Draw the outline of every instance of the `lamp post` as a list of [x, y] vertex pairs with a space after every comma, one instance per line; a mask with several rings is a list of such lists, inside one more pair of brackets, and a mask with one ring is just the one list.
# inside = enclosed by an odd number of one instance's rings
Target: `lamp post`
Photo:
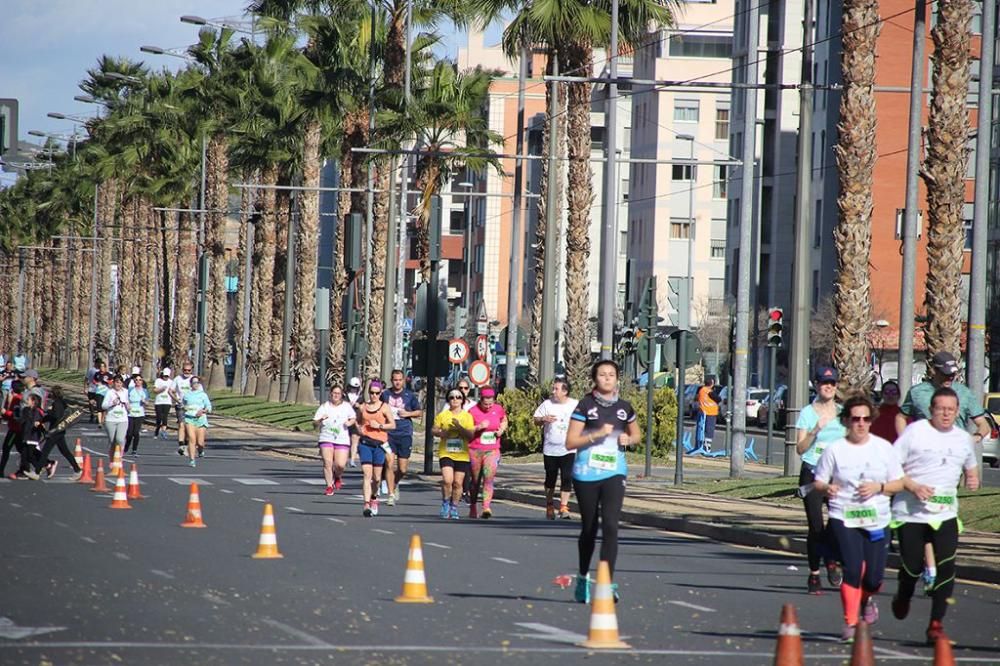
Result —
[[464, 266], [465, 278], [465, 285], [463, 291], [463, 307], [465, 308], [467, 319], [471, 312], [471, 296], [472, 250], [472, 231], [471, 208], [470, 197], [469, 192], [473, 186], [473, 183], [469, 181], [463, 181], [456, 184], [456, 187], [464, 188], [465, 246]]
[[677, 134], [676, 139], [689, 142], [689, 154], [691, 174], [688, 200], [687, 266], [685, 280], [686, 286], [678, 301], [679, 308], [677, 326], [684, 331], [690, 328], [691, 303], [693, 291], [693, 263], [695, 228], [694, 193], [696, 182], [697, 167], [694, 154], [695, 136], [688, 134]]
[[890, 325], [888, 321], [884, 319], [880, 319], [873, 323], [878, 329], [879, 346], [878, 367], [878, 374], [880, 385], [881, 386], [883, 379], [882, 375], [885, 345], [885, 341], [884, 330]]
[[188, 53], [186, 49], [180, 48], [166, 48], [150, 45], [144, 45], [139, 47], [141, 52], [154, 55], [162, 55], [174, 57], [189, 61], [194, 61], [195, 59]]

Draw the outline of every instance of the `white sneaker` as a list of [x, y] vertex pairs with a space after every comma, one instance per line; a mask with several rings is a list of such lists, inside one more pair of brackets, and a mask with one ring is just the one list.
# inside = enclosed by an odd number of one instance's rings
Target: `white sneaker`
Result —
[[388, 495], [389, 493], [388, 488], [387, 481], [383, 480], [381, 481], [380, 490], [380, 494], [383, 495]]

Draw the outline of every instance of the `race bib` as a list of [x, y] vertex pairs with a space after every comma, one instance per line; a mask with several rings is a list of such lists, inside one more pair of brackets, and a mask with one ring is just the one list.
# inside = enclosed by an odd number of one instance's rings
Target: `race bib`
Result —
[[110, 410], [109, 414], [115, 417], [127, 416], [127, 412], [125, 408], [121, 405], [117, 405]]
[[616, 471], [618, 458], [616, 454], [590, 452], [588, 463], [591, 468], [603, 471]]
[[130, 408], [129, 415], [133, 417], [141, 417], [145, 415], [144, 408], [140, 405], [134, 405]]
[[953, 489], [944, 491], [935, 491], [934, 495], [925, 501], [925, 506], [928, 512], [933, 513], [942, 513], [955, 510], [957, 506], [957, 491]]
[[865, 505], [847, 505], [843, 512], [844, 519], [843, 520], [845, 527], [852, 528], [863, 528], [876, 527], [878, 520], [878, 512], [876, 507]]
[[497, 436], [496, 432], [483, 432], [480, 437], [480, 442], [485, 445], [492, 445], [497, 443]]
[[462, 452], [464, 447], [463, 446], [463, 440], [459, 439], [448, 439], [445, 443], [445, 448], [446, 452], [453, 453]]
[[324, 433], [336, 437], [341, 434], [341, 429], [340, 424], [334, 424], [332, 425], [324, 425], [323, 429]]

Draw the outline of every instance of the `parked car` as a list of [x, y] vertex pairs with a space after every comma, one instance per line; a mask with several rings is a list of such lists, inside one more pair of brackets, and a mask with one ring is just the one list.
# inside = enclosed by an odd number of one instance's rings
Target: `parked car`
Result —
[[991, 411], [986, 411], [985, 416], [991, 429], [989, 436], [983, 439], [983, 461], [988, 464], [993, 468], [1000, 468], [1000, 428], [996, 419]]
[[685, 384], [684, 399], [684, 409], [687, 417], [692, 419], [696, 418], [698, 410], [697, 394], [702, 385], [699, 384]]
[[777, 427], [785, 422], [786, 416], [786, 403], [788, 392], [788, 385], [782, 384], [776, 387], [774, 396], [767, 396], [760, 406], [757, 413], [757, 419], [758, 423], [762, 428], [767, 426], [769, 416], [772, 416], [772, 422]]
[[991, 413], [995, 419], [1000, 419], [1000, 393], [987, 393], [985, 397], [984, 405], [987, 411]]
[[761, 405], [766, 399], [769, 393], [769, 389], [751, 389], [748, 393], [746, 404], [746, 417], [747, 421], [754, 421], [758, 419], [759, 410]]

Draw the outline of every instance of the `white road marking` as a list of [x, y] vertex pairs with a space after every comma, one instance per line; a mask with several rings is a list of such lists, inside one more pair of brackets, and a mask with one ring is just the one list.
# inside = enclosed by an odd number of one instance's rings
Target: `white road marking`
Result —
[[[828, 635], [811, 632], [801, 632], [801, 636], [808, 636], [815, 639], [830, 642], [840, 643], [840, 639], [836, 637]], [[908, 658], [913, 656], [905, 652], [901, 652], [878, 646], [873, 646], [873, 650], [890, 656]]]
[[10, 503], [10, 506], [14, 508], [22, 508], [22, 505], [18, 503], [12, 503], [14, 502]]
[[44, 516], [40, 513], [36, 512], [29, 512], [28, 516], [29, 515], [33, 517], [41, 518]]
[[491, 557], [492, 560], [508, 564], [515, 565], [519, 564], [518, 562], [510, 559], [499, 557]]
[[131, 558], [127, 554], [118, 552], [115, 552], [114, 555], [119, 559], [125, 561], [129, 561]]
[[289, 511], [295, 512], [302, 513], [306, 512], [303, 509], [289, 506], [285, 508]]
[[516, 634], [514, 636], [538, 639], [571, 644], [577, 644], [587, 639], [587, 636], [548, 625], [537, 623], [514, 623], [518, 626], [529, 630], [536, 633], [526, 634]]
[[231, 603], [222, 598], [209, 592], [203, 592], [201, 596], [206, 600], [212, 603], [223, 605], [229, 605]]
[[433, 542], [423, 542], [425, 545], [442, 549], [451, 549], [451, 546], [449, 546]]
[[302, 640], [309, 645], [317, 647], [328, 648], [332, 648], [332, 645], [313, 635], [280, 622], [269, 618], [263, 618], [263, 622], [282, 631]]
[[96, 544], [97, 542], [93, 539], [87, 536], [81, 536], [81, 539], [89, 543]]
[[12, 620], [6, 617], [0, 617], [0, 637], [16, 640], [20, 639], [52, 632], [65, 630], [65, 627], [35, 627], [19, 626]]
[[330, 521], [344, 525], [348, 524], [344, 520], [334, 517], [329, 517], [329, 516], [325, 518]]
[[60, 527], [67, 528], [68, 526], [67, 524], [60, 521], [54, 521], [54, 524]]
[[266, 499], [254, 497], [255, 498], [250, 498], [254, 501], [262, 503], [267, 503], [267, 501]]
[[372, 531], [388, 535], [392, 535], [395, 533], [392, 531], [377, 528], [373, 528]]
[[296, 481], [309, 485], [323, 486], [327, 485], [324, 479], [308, 478], [302, 478], [300, 479], [296, 479]]
[[172, 579], [176, 578], [174, 576], [164, 571], [156, 569], [150, 569], [151, 573], [167, 579]]
[[236, 492], [234, 491], [229, 489], [221, 488], [220, 487], [219, 492], [227, 494], [233, 494]]
[[211, 483], [206, 481], [202, 478], [182, 477], [168, 477], [168, 480], [180, 485], [189, 485], [192, 483], [196, 483], [200, 486], [207, 486], [212, 485]]
[[667, 602], [668, 603], [702, 612], [716, 612], [716, 610], [708, 607], [701, 606], [683, 601], [676, 601], [672, 600]]
[[244, 485], [279, 485], [279, 483], [269, 479], [257, 477], [251, 478], [234, 478], [231, 480]]

